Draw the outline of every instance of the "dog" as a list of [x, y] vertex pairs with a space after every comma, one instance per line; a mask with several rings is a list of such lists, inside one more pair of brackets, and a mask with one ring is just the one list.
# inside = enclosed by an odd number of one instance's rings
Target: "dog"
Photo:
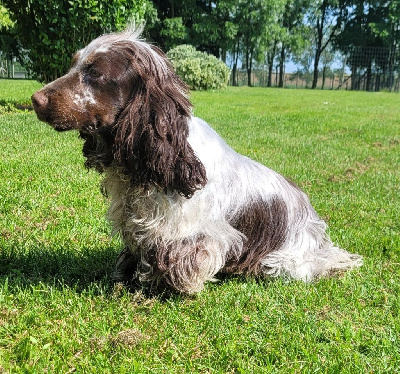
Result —
[[173, 67], [161, 50], [141, 39], [138, 31], [128, 29], [124, 32], [102, 35], [73, 56], [71, 68], [66, 75], [46, 85], [32, 96], [33, 106], [39, 120], [49, 123], [57, 131], [77, 130], [84, 141], [83, 148], [86, 167], [93, 168], [104, 175], [102, 189], [110, 199], [108, 217], [115, 233], [119, 233], [125, 246], [118, 258], [114, 275], [117, 282], [143, 282], [166, 287], [185, 294], [190, 294], [202, 291], [205, 282], [214, 280], [217, 274], [245, 274], [264, 277], [286, 276], [308, 282], [335, 271], [362, 266], [362, 257], [334, 246], [327, 234], [325, 222], [319, 218], [305, 193], [294, 183], [272, 170], [234, 151], [221, 138], [206, 122], [193, 116], [187, 87], [174, 71]]

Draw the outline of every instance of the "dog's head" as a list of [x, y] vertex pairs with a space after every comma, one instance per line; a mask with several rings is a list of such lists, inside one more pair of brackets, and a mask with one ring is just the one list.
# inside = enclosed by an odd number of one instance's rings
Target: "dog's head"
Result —
[[188, 131], [188, 121], [191, 115], [191, 105], [187, 95], [187, 87], [179, 78], [165, 55], [157, 48], [138, 39], [136, 33], [128, 30], [123, 33], [104, 35], [96, 39], [74, 56], [70, 71], [64, 76], [48, 84], [32, 96], [33, 105], [39, 119], [50, 124], [56, 131], [77, 130], [86, 141], [83, 154], [87, 157], [86, 165], [101, 171], [114, 162], [123, 168], [126, 174], [130, 175], [132, 182], [146, 188], [152, 185], [168, 190], [175, 190], [188, 198], [206, 183], [205, 169], [195, 155], [187, 141]]
[[[50, 124], [58, 131], [75, 130], [91, 133], [101, 129], [106, 129], [115, 125], [119, 117], [131, 102], [135, 102], [136, 108], [142, 115], [145, 110], [154, 111], [162, 108], [145, 108], [146, 105], [165, 106], [165, 96], [171, 95], [176, 106], [181, 115], [188, 116], [190, 112], [190, 103], [187, 98], [185, 85], [176, 76], [170, 63], [159, 49], [137, 39], [137, 35], [127, 31], [123, 33], [104, 35], [94, 40], [87, 46], [76, 53], [72, 60], [70, 72], [47, 85], [32, 96], [33, 105], [39, 119]], [[135, 100], [139, 95], [141, 100]], [[154, 99], [153, 104], [148, 101]], [[164, 92], [167, 88], [170, 92]]]

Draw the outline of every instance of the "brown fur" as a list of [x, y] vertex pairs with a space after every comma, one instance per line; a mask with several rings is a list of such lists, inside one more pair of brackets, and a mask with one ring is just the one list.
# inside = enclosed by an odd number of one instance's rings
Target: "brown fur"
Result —
[[261, 200], [251, 203], [232, 219], [231, 223], [234, 228], [245, 235], [246, 239], [239, 259], [235, 258], [229, 259], [223, 269], [224, 272], [231, 273], [245, 273], [255, 275], [259, 275], [266, 269], [262, 269], [262, 261], [270, 253], [280, 248], [284, 243], [286, 239], [288, 219], [288, 214], [285, 202], [280, 198], [275, 195], [269, 202]]
[[[190, 103], [186, 95], [187, 89], [183, 82], [173, 73], [172, 67], [168, 65], [170, 74], [166, 76], [161, 74], [154, 74], [150, 71], [157, 71], [157, 68], [149, 57], [138, 52], [132, 43], [122, 42], [115, 44], [115, 48], [125, 54], [130, 60], [136, 76], [136, 82], [129, 103], [121, 113], [113, 128], [114, 135], [113, 150], [114, 158], [132, 178], [132, 183], [147, 189], [151, 184], [167, 191], [177, 191], [185, 197], [189, 197], [206, 183], [206, 175], [204, 167], [197, 158], [187, 141], [188, 132], [187, 123], [190, 113]], [[157, 53], [162, 54], [159, 50], [155, 49]]]

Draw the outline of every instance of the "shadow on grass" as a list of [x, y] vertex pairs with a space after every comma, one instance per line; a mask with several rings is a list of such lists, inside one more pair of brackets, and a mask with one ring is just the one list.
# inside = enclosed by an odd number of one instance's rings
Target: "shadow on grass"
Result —
[[112, 276], [115, 264], [120, 248], [104, 248], [95, 250], [91, 248], [83, 248], [78, 251], [71, 249], [59, 248], [55, 249], [49, 248], [31, 248], [25, 251], [9, 248], [0, 252], [0, 279], [8, 278], [9, 287], [13, 287], [13, 285], [24, 288], [41, 283], [51, 285], [58, 284], [74, 288], [79, 292], [89, 287], [93, 283], [98, 282], [107, 287], [113, 287]]
[[29, 102], [21, 103], [13, 101], [5, 100], [0, 100], [0, 112], [9, 113], [9, 112], [24, 111], [26, 110], [31, 111], [33, 110], [33, 105]]
[[[109, 247], [100, 249], [84, 248], [78, 250], [62, 248], [29, 248], [29, 250], [14, 249], [10, 248], [0, 251], [0, 284], [7, 280], [8, 290], [29, 289], [41, 284], [59, 289], [70, 288], [79, 293], [89, 291], [93, 293], [96, 288], [99, 293], [113, 295], [123, 289], [131, 294], [140, 291], [146, 298], [156, 298], [161, 302], [173, 299], [177, 300], [196, 297], [193, 295], [183, 295], [173, 290], [165, 282], [158, 285], [142, 284], [137, 281], [127, 284], [116, 283], [113, 279], [113, 275], [117, 258], [122, 248]], [[271, 278], [260, 278], [249, 276], [219, 273], [215, 285], [220, 287], [227, 283], [235, 282], [244, 283], [251, 281], [265, 285], [276, 280]]]
[[170, 289], [164, 284], [159, 287], [149, 284], [142, 284], [137, 281], [128, 284], [116, 283], [113, 278], [116, 262], [121, 249], [111, 247], [98, 249], [84, 248], [78, 250], [62, 248], [43, 248], [16, 249], [10, 248], [0, 251], [0, 284], [6, 281], [9, 291], [21, 289], [27, 290], [38, 285], [42, 284], [59, 289], [72, 288], [75, 292], [82, 293], [90, 290], [91, 293], [96, 292], [108, 294], [113, 296], [117, 293], [125, 291], [131, 293], [139, 291], [147, 298], [156, 298], [160, 301], [164, 301], [184, 297]]

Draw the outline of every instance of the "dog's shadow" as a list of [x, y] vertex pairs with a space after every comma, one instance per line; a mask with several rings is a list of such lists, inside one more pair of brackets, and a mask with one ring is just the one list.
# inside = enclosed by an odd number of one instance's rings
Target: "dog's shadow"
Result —
[[9, 286], [18, 285], [18, 287], [25, 288], [41, 284], [59, 287], [71, 287], [83, 291], [95, 283], [100, 283], [107, 288], [112, 288], [114, 283], [112, 279], [116, 260], [120, 249], [111, 247], [99, 249], [88, 248], [84, 248], [77, 250], [66, 248], [50, 248], [34, 247], [24, 251], [17, 248], [10, 248], [0, 251], [0, 282], [4, 282], [6, 278]]
[[61, 290], [69, 288], [79, 293], [83, 293], [89, 290], [93, 293], [97, 289], [99, 293], [114, 297], [116, 293], [120, 294], [122, 289], [126, 292], [132, 293], [139, 292], [147, 298], [156, 298], [161, 302], [184, 296], [176, 292], [164, 284], [156, 286], [151, 284], [142, 284], [138, 282], [120, 283], [113, 279], [117, 259], [121, 249], [120, 247], [92, 248], [85, 247], [80, 249], [31, 247], [27, 250], [9, 248], [5, 250], [0, 250], [0, 286], [6, 283], [9, 289], [19, 289], [26, 290], [34, 288], [51, 287]]
[[[35, 247], [25, 251], [10, 248], [5, 251], [0, 251], [0, 284], [7, 282], [9, 288], [28, 289], [44, 286], [53, 287], [57, 289], [72, 288], [76, 292], [80, 293], [97, 288], [99, 292], [114, 295], [116, 289], [121, 291], [121, 285], [126, 292], [134, 293], [139, 291], [147, 298], [156, 298], [161, 301], [184, 297], [189, 298], [194, 296], [180, 294], [163, 284], [158, 287], [148, 284], [132, 283], [126, 284], [116, 283], [113, 278], [116, 261], [120, 252], [121, 248], [111, 247], [96, 249], [86, 247], [78, 250], [66, 248], [51, 248]], [[219, 273], [217, 277], [217, 284], [221, 285], [234, 279], [240, 280], [238, 282], [248, 281], [248, 276]]]

